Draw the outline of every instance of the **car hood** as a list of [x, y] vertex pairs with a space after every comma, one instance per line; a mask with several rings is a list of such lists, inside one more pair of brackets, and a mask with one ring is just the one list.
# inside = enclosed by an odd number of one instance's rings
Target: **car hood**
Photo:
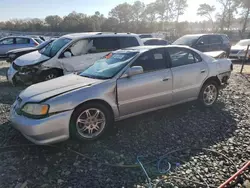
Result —
[[54, 79], [36, 84], [32, 85], [21, 92], [19, 96], [22, 100], [24, 102], [39, 102], [70, 91], [85, 87], [89, 87], [96, 84], [103, 82], [104, 80], [93, 79], [84, 77], [74, 74], [70, 74], [65, 76], [64, 76]]
[[247, 49], [247, 46], [243, 46], [235, 45], [236, 46], [232, 46], [231, 49], [232, 50], [243, 50]]
[[33, 51], [38, 50], [34, 47], [26, 47], [28, 48], [24, 48], [16, 49], [8, 51], [8, 54], [13, 53], [17, 53], [21, 52], [30, 51], [35, 50]]
[[33, 65], [43, 61], [45, 61], [51, 58], [39, 53], [39, 51], [35, 51], [30, 53], [29, 53], [21, 56], [16, 59], [15, 62], [16, 65], [20, 66]]

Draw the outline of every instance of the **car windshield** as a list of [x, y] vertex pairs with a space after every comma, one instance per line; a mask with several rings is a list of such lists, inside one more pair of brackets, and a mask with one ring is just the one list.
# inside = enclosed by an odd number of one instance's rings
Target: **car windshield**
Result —
[[97, 61], [91, 66], [80, 74], [81, 76], [99, 79], [108, 79], [113, 77], [131, 61], [138, 53], [139, 52], [114, 52], [110, 53], [103, 58]]
[[44, 41], [39, 38], [34, 38], [34, 40], [40, 44], [44, 42]]
[[40, 50], [47, 46], [49, 44], [53, 42], [53, 40], [47, 40], [49, 41], [45, 41], [40, 44], [37, 46], [36, 45], [36, 49]]
[[173, 44], [176, 45], [184, 45], [191, 46], [198, 40], [199, 36], [191, 36], [185, 35], [187, 36], [184, 36], [176, 40]]
[[48, 45], [43, 49], [39, 52], [42, 54], [49, 57], [54, 57], [57, 53], [60, 50], [71, 41], [71, 39], [65, 38], [60, 38], [56, 40]]
[[250, 45], [250, 40], [243, 40], [241, 41], [240, 41], [235, 45], [240, 46], [246, 46]]

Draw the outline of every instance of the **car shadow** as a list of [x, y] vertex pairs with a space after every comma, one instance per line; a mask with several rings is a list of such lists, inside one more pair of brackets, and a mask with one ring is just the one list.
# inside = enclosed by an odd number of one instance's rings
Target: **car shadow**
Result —
[[[183, 148], [203, 147], [207, 148], [230, 137], [236, 128], [236, 122], [230, 113], [226, 111], [223, 103], [219, 102], [212, 108], [206, 108], [202, 107], [195, 102], [188, 103], [179, 105], [165, 109], [152, 112], [115, 123], [114, 129], [109, 130], [107, 136], [96, 141], [82, 143], [75, 140], [71, 140], [54, 145], [62, 150], [43, 146], [36, 146], [31, 149], [25, 149], [26, 158], [34, 158], [34, 155], [39, 157], [32, 164], [37, 162], [41, 169], [45, 166], [49, 167], [48, 175], [54, 174], [60, 168], [59, 178], [62, 171], [70, 171], [71, 176], [61, 175], [69, 186], [77, 179], [77, 187], [94, 187], [94, 182], [100, 185], [105, 185], [110, 181], [116, 182], [117, 187], [131, 187], [144, 181], [144, 175], [140, 168], [132, 168], [128, 169], [124, 168], [114, 168], [104, 165], [102, 163], [118, 164], [122, 165], [135, 164], [137, 156], [144, 156], [152, 158], [156, 158], [161, 156], [174, 149]], [[23, 137], [18, 132], [18, 136], [8, 141], [8, 145], [14, 145], [18, 143], [30, 143]], [[79, 152], [90, 159], [87, 159], [75, 154], [72, 150]], [[19, 176], [28, 176], [35, 172], [31, 171], [25, 175], [19, 172]], [[88, 181], [87, 177], [91, 177], [94, 181]], [[42, 178], [45, 183], [49, 183], [46, 178]], [[196, 154], [194, 153], [188, 157], [190, 158]], [[79, 179], [75, 178], [79, 176], [83, 177]]]

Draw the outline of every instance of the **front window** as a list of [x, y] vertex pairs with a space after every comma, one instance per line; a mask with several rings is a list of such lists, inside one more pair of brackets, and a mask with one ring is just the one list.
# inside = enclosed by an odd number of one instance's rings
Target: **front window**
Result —
[[50, 44], [40, 51], [40, 53], [46, 56], [50, 57], [54, 57], [58, 52], [59, 51], [66, 45], [71, 41], [71, 39], [65, 38], [60, 38], [56, 40]]
[[138, 52], [130, 51], [132, 52], [126, 51], [127, 52], [123, 52], [119, 51], [121, 52], [114, 52], [110, 53], [103, 58], [97, 61], [91, 66], [80, 74], [81, 76], [99, 79], [108, 79], [113, 77], [120, 71], [135, 57]]
[[191, 46], [198, 40], [199, 36], [190, 36], [186, 35], [188, 36], [184, 36], [176, 40], [173, 44], [176, 45], [184, 45]]
[[235, 45], [240, 46], [246, 46], [250, 45], [250, 40], [243, 40], [241, 41], [240, 41]]

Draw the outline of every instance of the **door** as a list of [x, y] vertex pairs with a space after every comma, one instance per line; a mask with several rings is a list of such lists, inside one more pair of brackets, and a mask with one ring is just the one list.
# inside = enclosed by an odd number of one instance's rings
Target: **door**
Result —
[[209, 36], [202, 36], [197, 42], [194, 47], [196, 49], [202, 52], [206, 52], [210, 51], [209, 40]]
[[16, 40], [15, 45], [15, 49], [29, 47], [35, 46], [30, 44], [30, 39], [28, 38], [17, 37], [16, 39], [15, 37], [15, 42]]
[[[113, 37], [100, 37], [96, 38], [82, 39], [74, 43], [69, 47], [59, 56], [59, 60], [62, 66], [65, 71], [65, 73], [67, 72], [82, 71], [90, 66], [103, 57], [109, 52], [114, 50], [119, 49], [119, 44], [117, 38]], [[64, 57], [63, 53], [67, 51], [71, 53], [71, 57]]]
[[208, 69], [207, 65], [196, 52], [193, 51], [185, 48], [176, 48], [172, 47], [174, 48], [168, 48], [168, 50], [171, 60], [171, 68], [173, 76], [173, 103], [179, 103], [194, 99], [198, 97], [200, 88], [203, 82], [207, 77], [208, 73]]
[[213, 35], [209, 36], [210, 51], [218, 51], [222, 50], [222, 40], [220, 36], [214, 35]]
[[12, 38], [7, 38], [0, 40], [0, 56], [5, 56], [8, 51], [13, 49], [15, 44], [14, 42], [14, 38], [10, 37]]
[[171, 70], [167, 67], [165, 52], [164, 48], [160, 49], [155, 49], [144, 53], [140, 56], [137, 59], [131, 66], [142, 66], [144, 70], [144, 73], [137, 75], [131, 77], [121, 78], [117, 80], [117, 88], [118, 104], [120, 112], [120, 116], [125, 116], [131, 114], [138, 113], [166, 105], [170, 105], [172, 101], [172, 75]]

